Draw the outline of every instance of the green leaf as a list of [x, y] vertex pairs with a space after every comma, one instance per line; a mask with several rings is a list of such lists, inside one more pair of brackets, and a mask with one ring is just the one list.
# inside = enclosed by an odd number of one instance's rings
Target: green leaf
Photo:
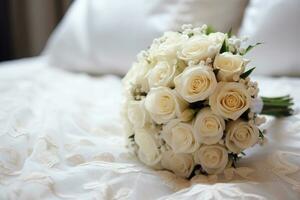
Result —
[[225, 38], [222, 44], [222, 46], [219, 52], [220, 54], [226, 52], [230, 51], [229, 50], [228, 44], [227, 43]]
[[204, 170], [201, 165], [197, 164], [197, 166], [196, 164], [190, 175], [190, 176], [186, 179], [191, 180], [195, 175], [198, 175], [198, 173], [196, 174], [196, 171], [201, 172], [199, 173], [207, 176], [209, 174], [205, 171]]
[[219, 69], [214, 69], [213, 71], [215, 75], [216, 76], [217, 76], [219, 71], [221, 70]]
[[242, 55], [245, 55], [246, 54], [255, 47], [263, 43], [257, 43], [253, 45], [250, 45], [247, 47], [245, 51]]
[[134, 141], [135, 140], [134, 136], [135, 137], [134, 133], [132, 136], [131, 134], [128, 138], [129, 140]]
[[242, 119], [248, 121], [249, 119], [249, 115], [248, 115], [250, 111], [250, 109], [248, 109], [239, 117]]
[[216, 31], [212, 26], [208, 25], [205, 33], [207, 34], [205, 35], [208, 35], [212, 33], [215, 33]]
[[291, 101], [292, 99], [293, 98], [289, 95], [284, 95], [286, 96], [272, 97], [262, 97], [264, 96], [260, 97], [265, 101]]
[[245, 156], [247, 155], [243, 152], [240, 152], [240, 155], [241, 153], [244, 157]]
[[294, 103], [289, 101], [272, 101], [274, 102], [270, 101], [263, 101], [265, 102], [265, 106], [275, 107], [273, 106], [282, 107], [286, 107], [294, 105]]
[[188, 33], [188, 36], [189, 38], [193, 36], [195, 34], [193, 33]]
[[232, 26], [227, 33], [228, 38], [231, 38], [232, 34]]
[[240, 78], [245, 79], [246, 78], [254, 71], [255, 67], [254, 67], [250, 69], [240, 75]]
[[261, 114], [268, 115], [276, 117], [284, 117], [293, 115], [293, 111], [294, 112], [292, 108], [286, 107], [281, 108], [271, 107], [266, 107], [264, 106], [262, 111]]
[[204, 107], [205, 107], [205, 100], [201, 101], [197, 101], [192, 103], [190, 103], [189, 107], [192, 109], [200, 109]]
[[228, 156], [231, 161], [232, 159], [232, 165], [235, 169], [237, 167], [237, 163], [238, 161], [241, 157], [240, 158], [237, 154], [233, 153], [229, 153]]
[[259, 137], [262, 139], [264, 139], [264, 134], [259, 128]]

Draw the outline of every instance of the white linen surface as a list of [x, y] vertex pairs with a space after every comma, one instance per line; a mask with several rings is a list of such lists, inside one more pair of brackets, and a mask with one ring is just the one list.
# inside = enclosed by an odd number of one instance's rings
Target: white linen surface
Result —
[[[300, 94], [299, 89], [300, 79], [281, 78], [277, 79], [258, 77], [263, 95], [273, 95], [292, 94], [296, 102], [296, 114], [292, 117], [281, 119], [268, 118], [267, 126], [269, 142], [263, 147], [257, 146], [247, 152], [247, 156], [240, 165], [248, 165], [255, 169], [256, 178], [237, 182], [212, 184], [197, 184], [177, 192], [173, 191], [168, 185], [172, 185], [160, 177], [157, 172], [147, 168], [130, 158], [126, 152], [119, 114], [121, 98], [121, 85], [120, 78], [114, 76], [92, 77], [82, 74], [74, 74], [47, 66], [44, 58], [28, 59], [0, 65], [0, 199], [7, 200], [20, 199], [24, 200], [47, 199], [99, 199], [103, 200], [122, 199], [228, 199], [300, 199], [300, 174], [298, 170], [300, 164], [296, 154], [300, 152], [300, 116], [299, 112]], [[284, 158], [295, 163], [295, 167], [287, 167], [279, 152], [289, 152]], [[279, 165], [279, 161], [283, 161], [283, 165]], [[289, 175], [284, 177], [285, 172]]]

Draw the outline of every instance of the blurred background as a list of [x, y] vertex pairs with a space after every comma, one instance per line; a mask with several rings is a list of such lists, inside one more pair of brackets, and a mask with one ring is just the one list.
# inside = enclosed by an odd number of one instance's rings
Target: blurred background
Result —
[[49, 36], [63, 16], [73, 0], [0, 0], [0, 61], [10, 60], [25, 57], [29, 57], [38, 55], [44, 47]]
[[182, 24], [193, 24], [194, 26], [211, 25], [218, 31], [225, 32], [232, 28], [234, 34], [239, 37], [248, 36], [249, 38], [247, 45], [263, 42], [263, 44], [248, 53], [247, 58], [251, 59], [251, 65], [256, 67], [255, 73], [260, 75], [277, 76], [300, 76], [300, 0], [174, 0], [32, 0], [0, 0], [0, 67], [3, 66], [1, 61], [14, 60], [21, 58], [31, 57], [31, 59], [45, 58], [44, 65], [61, 68], [66, 70], [91, 74], [111, 74], [124, 75], [136, 59], [136, 54], [150, 45], [154, 39], [160, 36], [167, 30], [179, 31]]

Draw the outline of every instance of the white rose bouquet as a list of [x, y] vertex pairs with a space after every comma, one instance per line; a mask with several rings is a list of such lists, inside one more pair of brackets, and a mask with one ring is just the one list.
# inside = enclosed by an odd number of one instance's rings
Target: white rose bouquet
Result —
[[156, 169], [167, 169], [184, 178], [190, 178], [197, 174], [209, 175], [222, 173], [227, 168], [236, 166], [236, 162], [244, 155], [244, 150], [262, 142], [264, 138], [264, 132], [258, 128], [266, 119], [259, 114], [272, 115], [278, 117], [292, 115], [292, 99], [288, 96], [272, 98], [258, 97], [258, 83], [251, 81], [249, 76], [254, 69], [248, 67], [249, 60], [245, 59], [244, 55], [255, 46], [259, 44], [243, 48], [243, 39], [232, 36], [230, 32], [226, 34], [214, 31], [205, 25], [200, 28], [194, 28], [190, 25], [184, 25], [180, 32], [166, 32], [162, 37], [155, 39], [149, 49], [141, 52], [136, 62], [123, 80], [125, 95], [122, 115], [128, 143], [128, 147], [143, 163]]

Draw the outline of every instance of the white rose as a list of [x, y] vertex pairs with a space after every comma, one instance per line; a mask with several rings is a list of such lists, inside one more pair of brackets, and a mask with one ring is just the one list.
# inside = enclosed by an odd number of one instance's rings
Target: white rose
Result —
[[196, 135], [195, 135], [198, 142], [206, 144], [216, 144], [222, 138], [224, 129], [225, 129], [225, 122], [223, 118], [213, 113], [211, 109], [209, 108], [202, 108], [198, 113], [193, 123], [193, 127]]
[[187, 123], [180, 122], [180, 120], [176, 119], [175, 119], [169, 122], [163, 127], [162, 136], [166, 143], [171, 146], [171, 147], [175, 153], [191, 153], [195, 151], [199, 146], [199, 144], [195, 139], [194, 133], [191, 125]]
[[187, 39], [183, 43], [181, 49], [178, 53], [178, 57], [183, 60], [188, 61], [192, 61], [197, 62], [201, 60], [205, 60], [208, 58], [214, 58], [221, 46], [220, 44], [217, 44], [207, 36], [205, 35], [196, 35], [192, 37]]
[[259, 130], [256, 126], [252, 125], [247, 122], [240, 120], [236, 120], [238, 121], [233, 121], [229, 123], [228, 122], [226, 133], [225, 143], [228, 149], [233, 152], [235, 153], [239, 153], [248, 148], [256, 144], [259, 138]]
[[151, 118], [157, 123], [160, 124], [165, 123], [178, 116], [179, 118], [182, 112], [188, 105], [188, 104], [178, 97], [175, 91], [170, 89], [171, 88], [163, 87], [158, 87], [156, 88], [152, 88], [146, 97], [145, 101], [145, 105], [146, 109], [150, 114]]
[[235, 79], [232, 77], [236, 76], [240, 76], [244, 71], [245, 70], [243, 57], [239, 55], [233, 55], [232, 53], [228, 52], [224, 52], [224, 53], [217, 55], [215, 58], [213, 65], [215, 69], [219, 69], [219, 71], [217, 75], [218, 80], [221, 81], [232, 81]]
[[182, 177], [187, 178], [189, 177], [194, 167], [194, 163], [193, 158], [191, 154], [177, 154], [172, 151], [167, 151], [162, 154], [162, 156], [161, 163], [164, 168], [172, 171], [178, 176]]
[[175, 85], [175, 89], [182, 97], [183, 98], [190, 103], [198, 101], [204, 100], [210, 96], [214, 91], [217, 85], [217, 83], [215, 75], [212, 70], [212, 69], [207, 66], [200, 64], [201, 65], [187, 67], [182, 73], [175, 77], [174, 81]]
[[219, 82], [215, 91], [209, 98], [209, 105], [210, 105], [213, 112], [225, 118], [228, 118], [234, 120], [238, 119], [249, 107], [250, 105], [251, 98], [247, 91], [247, 90], [243, 84], [235, 82], [228, 83], [226, 82]]
[[175, 62], [159, 61], [154, 68], [150, 70], [147, 76], [148, 81], [150, 88], [153, 87], [161, 86], [172, 87], [174, 86], [174, 82], [173, 81], [174, 77], [178, 74], [177, 66], [176, 65], [176, 60]]
[[138, 157], [141, 161], [147, 165], [152, 166], [156, 165], [161, 159], [161, 155], [159, 150], [158, 147], [158, 142], [154, 137], [154, 136], [156, 132], [155, 130], [147, 128], [143, 129], [136, 129], [135, 131], [135, 135], [134, 137], [135, 141], [139, 148], [138, 149]]
[[228, 161], [228, 154], [227, 150], [223, 147], [219, 145], [205, 145], [201, 147], [200, 148], [200, 149], [195, 152], [194, 157], [195, 163], [200, 164], [205, 171], [209, 174], [217, 174], [222, 173], [226, 166]]
[[165, 32], [163, 36], [161, 38], [157, 39], [154, 40], [153, 43], [150, 48], [149, 51], [151, 59], [156, 60], [160, 60], [173, 59], [177, 57], [177, 52], [181, 45], [184, 39], [180, 33], [176, 32]]
[[129, 121], [132, 123], [135, 128], [141, 128], [145, 126], [148, 121], [149, 123], [149, 117], [144, 105], [145, 100], [144, 99], [140, 101], [136, 101], [132, 100], [128, 102], [128, 106], [127, 113]]
[[153, 66], [149, 65], [146, 61], [141, 61], [137, 63], [134, 63], [133, 65], [126, 75], [123, 79], [122, 82], [124, 86], [125, 90], [132, 90], [132, 86], [136, 86], [138, 85], [144, 92], [148, 92], [149, 88], [148, 82], [146, 78], [145, 78], [147, 74], [152, 67]]

